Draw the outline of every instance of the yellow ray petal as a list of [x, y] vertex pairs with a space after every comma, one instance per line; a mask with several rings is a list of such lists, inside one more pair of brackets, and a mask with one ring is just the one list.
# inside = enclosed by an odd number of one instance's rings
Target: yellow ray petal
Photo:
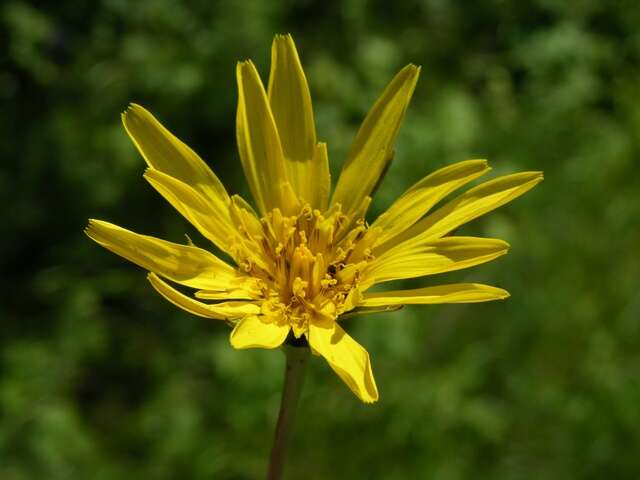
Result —
[[209, 252], [194, 246], [181, 245], [152, 237], [135, 233], [107, 222], [91, 219], [85, 231], [89, 237], [104, 247], [149, 271], [154, 272], [180, 284], [194, 288], [213, 290], [225, 290], [232, 285], [240, 286], [246, 279], [230, 266]]
[[194, 293], [194, 296], [199, 299], [206, 300], [250, 300], [259, 298], [259, 290], [252, 290], [244, 288], [239, 288], [237, 289], [232, 289], [225, 291], [221, 291], [199, 290]]
[[302, 198], [308, 202], [314, 207], [322, 211], [326, 210], [328, 206], [329, 197], [331, 186], [331, 177], [330, 173], [327, 146], [325, 142], [321, 142], [316, 145], [314, 153], [314, 157], [307, 172], [304, 173], [304, 178], [307, 182], [304, 190], [307, 194], [301, 193]]
[[229, 214], [229, 206], [212, 203], [197, 190], [177, 179], [152, 168], [148, 168], [144, 175], [145, 179], [204, 236], [210, 240], [223, 251], [230, 252], [230, 246], [233, 242], [235, 232], [235, 228]]
[[[374, 307], [370, 308], [365, 306], [359, 306], [340, 315], [340, 321], [351, 318], [368, 315], [383, 313], [388, 313], [397, 311], [403, 308], [403, 305], [385, 305], [381, 307]], [[362, 295], [359, 295], [357, 299], [358, 301], [358, 305], [362, 305], [361, 298], [362, 300]]]
[[213, 305], [203, 303], [196, 300], [183, 294], [162, 280], [155, 273], [150, 273], [147, 278], [156, 291], [161, 294], [164, 298], [178, 307], [194, 315], [208, 318], [224, 320], [232, 320], [245, 317], [248, 315], [254, 315], [260, 311], [260, 307], [253, 303], [237, 301], [238, 302], [226, 302]]
[[498, 239], [470, 237], [446, 237], [429, 242], [419, 242], [402, 244], [388, 251], [374, 260], [368, 265], [363, 273], [363, 285], [369, 286], [374, 283], [378, 283], [393, 280], [418, 277], [462, 269], [490, 261], [506, 253], [509, 247], [508, 243]]
[[201, 158], [194, 151], [172, 134], [154, 118], [152, 114], [138, 104], [131, 104], [127, 110], [122, 114], [122, 121], [127, 132], [149, 166], [179, 180], [189, 185], [204, 196], [218, 207], [228, 205], [229, 197], [222, 183]]
[[274, 39], [272, 47], [271, 67], [268, 90], [269, 101], [278, 132], [286, 162], [288, 177], [295, 194], [311, 204], [313, 208], [324, 210], [326, 206], [330, 184], [326, 146], [317, 144], [311, 97], [308, 86], [293, 39], [290, 35], [277, 35]]
[[316, 135], [310, 94], [306, 78], [303, 71], [295, 45], [290, 35], [276, 35], [272, 44], [270, 76], [268, 90], [269, 101], [275, 122], [277, 126], [284, 154], [289, 159], [300, 162], [308, 162], [313, 157], [316, 143]]
[[423, 242], [438, 238], [448, 233], [462, 225], [480, 216], [505, 204], [527, 192], [543, 179], [543, 172], [522, 172], [514, 174], [503, 176], [481, 184], [452, 200], [385, 244], [374, 249], [374, 254], [379, 254], [389, 248], [403, 242]]
[[243, 168], [253, 195], [263, 216], [275, 207], [283, 208], [288, 206], [283, 203], [283, 191], [287, 182], [287, 175], [284, 156], [276, 126], [263, 85], [256, 69], [251, 61], [237, 63], [237, 79], [239, 94], [238, 102], [236, 130], [238, 147]]
[[366, 293], [360, 305], [364, 307], [383, 307], [412, 304], [432, 304], [455, 303], [473, 303], [504, 299], [508, 298], [509, 294], [506, 290], [482, 284], [468, 283], [462, 283], [406, 290]]
[[237, 349], [256, 348], [262, 348], [271, 349], [279, 347], [286, 339], [290, 329], [290, 325], [263, 322], [259, 316], [249, 316], [240, 321], [235, 327], [230, 335], [230, 342], [233, 347]]
[[[232, 222], [239, 233], [239, 241], [244, 244], [248, 242], [254, 251], [260, 251], [259, 246], [251, 239], [262, 238], [263, 234], [263, 225], [251, 207], [238, 196], [234, 194], [232, 201], [230, 210]], [[236, 244], [236, 249], [240, 246]]]
[[378, 390], [373, 375], [368, 352], [343, 330], [337, 323], [333, 323], [332, 327], [327, 328], [311, 323], [309, 329], [308, 338], [311, 348], [325, 358], [331, 367], [355, 394], [365, 403], [371, 403], [378, 400]]
[[407, 107], [412, 95], [421, 69], [413, 65], [407, 65], [397, 74], [371, 109], [364, 121], [357, 134], [348, 157], [344, 165], [332, 198], [332, 204], [341, 203], [345, 214], [350, 215], [361, 205], [362, 200], [374, 190], [393, 157], [394, 143]]
[[490, 170], [486, 160], [467, 160], [440, 169], [427, 176], [415, 184], [402, 195], [399, 199], [395, 201], [389, 209], [375, 220], [371, 227], [379, 227], [383, 229], [374, 246], [382, 244], [413, 225], [439, 201], [453, 191], [484, 174]]

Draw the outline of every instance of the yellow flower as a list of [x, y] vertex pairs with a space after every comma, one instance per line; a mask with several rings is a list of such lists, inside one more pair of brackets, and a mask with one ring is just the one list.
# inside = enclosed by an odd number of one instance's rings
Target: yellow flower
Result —
[[[266, 91], [251, 60], [238, 63], [237, 141], [241, 162], [257, 207], [257, 212], [239, 195], [229, 195], [218, 178], [195, 152], [164, 128], [148, 111], [134, 103], [122, 116], [125, 129], [148, 164], [144, 178], [212, 243], [233, 259], [233, 266], [197, 246], [178, 244], [134, 233], [104, 221], [90, 220], [86, 233], [99, 244], [149, 271], [148, 279], [154, 288], [169, 301], [194, 315], [227, 321], [234, 326], [229, 339], [234, 348], [276, 348], [288, 340], [307, 341], [313, 353], [320, 355], [363, 402], [377, 401], [378, 393], [367, 351], [342, 329], [340, 316], [394, 309], [403, 305], [478, 302], [508, 298], [506, 290], [479, 284], [454, 284], [406, 290], [367, 292], [374, 284], [453, 271], [487, 262], [507, 252], [508, 244], [498, 239], [448, 235], [460, 226], [520, 196], [542, 180], [542, 172], [526, 172], [503, 176], [476, 186], [429, 212], [445, 196], [489, 171], [486, 160], [467, 160], [438, 170], [416, 183], [370, 225], [364, 219], [372, 194], [393, 157], [395, 139], [421, 70], [412, 64], [405, 67], [392, 80], [363, 121], [332, 194], [326, 144], [317, 140], [308, 85], [292, 38], [288, 35], [274, 38], [269, 83]], [[171, 282], [196, 290], [191, 297], [171, 286]]]

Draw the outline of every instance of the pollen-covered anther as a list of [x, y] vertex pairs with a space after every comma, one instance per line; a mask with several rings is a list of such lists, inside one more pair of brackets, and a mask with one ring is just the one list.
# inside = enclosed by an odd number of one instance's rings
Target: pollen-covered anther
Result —
[[[273, 318], [280, 317], [278, 321], [291, 325], [296, 336], [306, 333], [310, 320], [333, 321], [346, 309], [344, 304], [352, 289], [358, 286], [359, 273], [368, 259], [372, 258], [366, 223], [362, 220], [354, 222], [343, 214], [339, 205], [325, 212], [303, 205], [298, 215], [286, 216], [278, 209], [274, 209], [260, 220], [261, 230], [245, 230], [250, 242], [254, 247], [245, 248], [243, 257], [239, 263], [242, 269], [261, 279], [263, 284], [263, 315]], [[355, 227], [349, 232], [339, 233], [341, 224], [352, 223]]]
[[334, 286], [339, 282], [329, 274], [325, 274], [325, 277], [320, 281], [322, 288], [326, 289], [330, 288]]
[[306, 289], [309, 283], [310, 282], [304, 281], [299, 277], [296, 277], [293, 282], [292, 289], [293, 296], [303, 300], [306, 296]]

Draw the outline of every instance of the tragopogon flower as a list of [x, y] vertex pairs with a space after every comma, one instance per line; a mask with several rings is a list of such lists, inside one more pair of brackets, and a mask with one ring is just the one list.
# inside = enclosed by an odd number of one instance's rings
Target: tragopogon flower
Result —
[[[406, 304], [428, 304], [479, 302], [507, 298], [506, 290], [471, 282], [406, 290], [367, 292], [374, 285], [393, 280], [413, 278], [461, 269], [487, 262], [507, 252], [508, 243], [497, 239], [450, 235], [458, 227], [522, 195], [542, 180], [541, 172], [526, 172], [503, 176], [478, 185], [429, 212], [439, 202], [455, 190], [490, 171], [485, 160], [467, 160], [438, 170], [416, 183], [370, 225], [364, 219], [373, 192], [393, 157], [395, 139], [419, 76], [420, 68], [409, 64], [396, 75], [370, 110], [357, 134], [332, 194], [326, 144], [317, 141], [309, 90], [293, 40], [289, 35], [274, 38], [270, 76], [266, 91], [251, 60], [237, 64], [238, 101], [237, 116], [237, 141], [241, 161], [257, 210], [239, 196], [229, 194], [215, 174], [196, 153], [169, 132], [144, 108], [132, 104], [122, 116], [124, 127], [149, 166], [143, 177], [205, 237], [234, 260], [233, 266], [194, 244], [183, 245], [141, 235], [103, 221], [90, 220], [86, 233], [98, 243], [149, 271], [149, 282], [164, 298], [194, 315], [227, 321], [234, 326], [229, 339], [233, 348], [275, 348], [292, 339], [306, 340], [313, 353], [320, 355], [363, 402], [377, 401], [378, 393], [367, 351], [343, 330], [339, 320], [346, 314], [393, 309]], [[196, 290], [192, 297], [171, 286], [171, 282]]]

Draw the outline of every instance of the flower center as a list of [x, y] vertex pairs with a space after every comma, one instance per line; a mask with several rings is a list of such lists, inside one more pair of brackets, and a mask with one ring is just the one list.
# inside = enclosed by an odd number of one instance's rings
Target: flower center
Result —
[[355, 221], [342, 213], [339, 204], [323, 213], [305, 205], [297, 216], [284, 216], [279, 209], [275, 209], [262, 218], [258, 224], [254, 221], [251, 225], [245, 217], [239, 230], [243, 236], [244, 243], [238, 251], [239, 265], [243, 270], [261, 281], [263, 320], [290, 323], [297, 338], [307, 330], [309, 322], [333, 322], [341, 314], [354, 308], [359, 292], [358, 287], [362, 270], [372, 258], [370, 246], [377, 235], [375, 231], [368, 228], [362, 219]]

